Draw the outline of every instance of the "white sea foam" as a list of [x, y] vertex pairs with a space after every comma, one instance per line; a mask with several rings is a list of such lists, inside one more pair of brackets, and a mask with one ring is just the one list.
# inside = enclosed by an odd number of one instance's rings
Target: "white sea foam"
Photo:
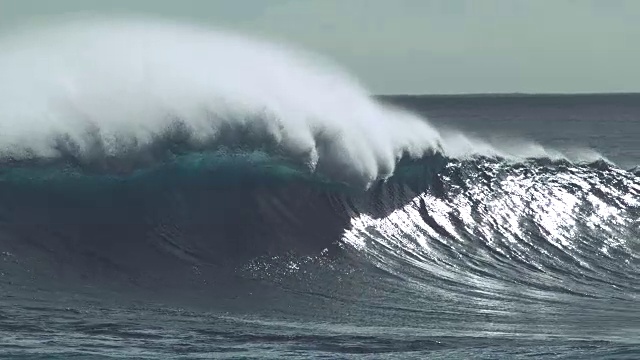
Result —
[[338, 68], [286, 46], [196, 26], [159, 21], [92, 19], [33, 29], [0, 39], [0, 157], [16, 159], [61, 156], [60, 143], [62, 138], [80, 158], [94, 150], [97, 141], [103, 155], [115, 157], [144, 148], [164, 134], [179, 120], [188, 132], [188, 142], [194, 146], [214, 146], [223, 130], [236, 129], [267, 139], [286, 152], [295, 154], [311, 167], [324, 164], [342, 174], [368, 182], [391, 174], [398, 158], [405, 154], [418, 157], [437, 148], [458, 157], [470, 153], [498, 154], [498, 150], [458, 134], [446, 140], [424, 120], [412, 114], [380, 105], [359, 84]]

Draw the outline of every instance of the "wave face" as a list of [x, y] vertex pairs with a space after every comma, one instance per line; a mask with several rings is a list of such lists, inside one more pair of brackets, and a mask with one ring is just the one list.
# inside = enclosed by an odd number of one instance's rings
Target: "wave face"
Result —
[[0, 242], [9, 254], [21, 254], [18, 258], [31, 258], [27, 263], [17, 262], [16, 273], [46, 273], [57, 268], [63, 277], [69, 274], [94, 274], [107, 277], [103, 281], [117, 279], [134, 279], [144, 284], [160, 279], [180, 281], [183, 277], [191, 277], [192, 267], [209, 267], [212, 271], [239, 266], [256, 257], [294, 253], [300, 255], [334, 252], [339, 249], [340, 240], [352, 217], [362, 212], [380, 218], [411, 200], [446, 161], [440, 154], [406, 162], [407, 181], [395, 184], [394, 178], [374, 183], [368, 190], [332, 180], [261, 152], [239, 153], [213, 152], [190, 154], [125, 175], [88, 172], [73, 165], [23, 166], [5, 168], [0, 174], [0, 204], [3, 236]]
[[0, 194], [3, 246], [7, 254], [19, 254], [15, 274], [60, 270], [60, 274], [90, 274], [145, 283], [194, 277], [191, 269], [205, 267], [215, 271], [242, 266], [252, 259], [286, 255], [335, 256], [342, 252], [399, 277], [461, 288], [515, 281], [532, 289], [567, 292], [596, 297], [599, 291], [620, 292], [620, 296], [636, 296], [640, 283], [639, 243], [640, 231], [640, 177], [602, 161], [588, 164], [536, 159], [516, 163], [498, 158], [450, 159], [437, 154], [417, 160], [401, 161], [392, 177], [375, 182], [367, 189], [333, 181], [261, 153], [195, 153], [127, 175], [96, 174], [72, 167], [7, 167], [0, 176]]

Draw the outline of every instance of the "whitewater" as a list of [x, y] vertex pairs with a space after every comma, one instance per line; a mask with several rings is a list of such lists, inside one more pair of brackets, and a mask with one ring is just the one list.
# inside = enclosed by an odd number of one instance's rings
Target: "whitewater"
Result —
[[[0, 154], [5, 161], [16, 161], [70, 157], [81, 163], [90, 163], [109, 168], [107, 159], [118, 159], [119, 167], [133, 168], [164, 160], [162, 151], [155, 151], [158, 143], [172, 143], [182, 151], [202, 151], [226, 147], [271, 151], [281, 154], [312, 171], [318, 170], [341, 180], [364, 184], [390, 176], [401, 157], [418, 158], [438, 150], [455, 157], [479, 154], [494, 156], [564, 156], [531, 143], [520, 142], [500, 150], [459, 133], [447, 134], [446, 139], [424, 119], [405, 111], [381, 105], [356, 81], [328, 61], [289, 47], [190, 25], [161, 22], [96, 19], [90, 22], [77, 21], [23, 32], [0, 41], [0, 69], [3, 82], [1, 101]], [[581, 154], [593, 160], [598, 154]]]
[[213, 149], [229, 141], [240, 142], [252, 148], [272, 146], [311, 169], [328, 168], [366, 182], [391, 175], [398, 160], [404, 153], [417, 158], [440, 145], [438, 133], [417, 117], [377, 105], [361, 87], [342, 72], [286, 47], [192, 26], [144, 22], [99, 21], [88, 24], [72, 24], [44, 30], [3, 41], [0, 65], [3, 80], [1, 145], [3, 158], [15, 160], [72, 156], [80, 161], [94, 162], [113, 157], [127, 157], [131, 161], [154, 161], [151, 149], [157, 141], [171, 141], [177, 131], [183, 131], [182, 145], [194, 150]]
[[640, 101], [637, 95], [543, 96], [376, 97], [337, 64], [296, 47], [195, 25], [156, 20], [93, 18], [19, 29], [0, 38], [0, 355], [9, 358], [312, 358], [637, 358], [639, 353], [640, 237], [640, 179], [638, 174]]

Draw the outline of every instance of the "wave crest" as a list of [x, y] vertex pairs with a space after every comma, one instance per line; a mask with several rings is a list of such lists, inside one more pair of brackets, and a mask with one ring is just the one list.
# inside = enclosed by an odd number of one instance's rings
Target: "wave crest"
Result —
[[83, 162], [94, 162], [112, 158], [138, 158], [133, 162], [146, 163], [159, 156], [169, 147], [177, 151], [211, 149], [229, 145], [253, 149], [270, 148], [282, 152], [313, 169], [319, 168], [343, 179], [366, 183], [391, 175], [397, 160], [405, 154], [419, 157], [439, 146], [439, 134], [421, 118], [378, 104], [355, 82], [338, 70], [284, 46], [245, 38], [237, 35], [190, 26], [158, 22], [101, 20], [90, 23], [78, 22], [23, 34], [0, 42], [0, 76], [4, 79], [0, 91], [0, 157], [13, 160], [71, 157]]

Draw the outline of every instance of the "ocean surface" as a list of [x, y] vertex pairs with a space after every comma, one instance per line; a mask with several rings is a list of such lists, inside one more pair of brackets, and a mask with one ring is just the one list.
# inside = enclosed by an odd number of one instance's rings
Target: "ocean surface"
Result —
[[337, 70], [309, 64], [279, 48], [204, 30], [161, 24], [81, 24], [57, 30], [46, 43], [20, 36], [18, 43], [0, 43], [0, 74], [11, 81], [0, 84], [0, 248], [0, 359], [278, 359], [287, 358], [370, 359], [640, 359], [640, 167], [640, 94], [579, 95], [371, 96]]

